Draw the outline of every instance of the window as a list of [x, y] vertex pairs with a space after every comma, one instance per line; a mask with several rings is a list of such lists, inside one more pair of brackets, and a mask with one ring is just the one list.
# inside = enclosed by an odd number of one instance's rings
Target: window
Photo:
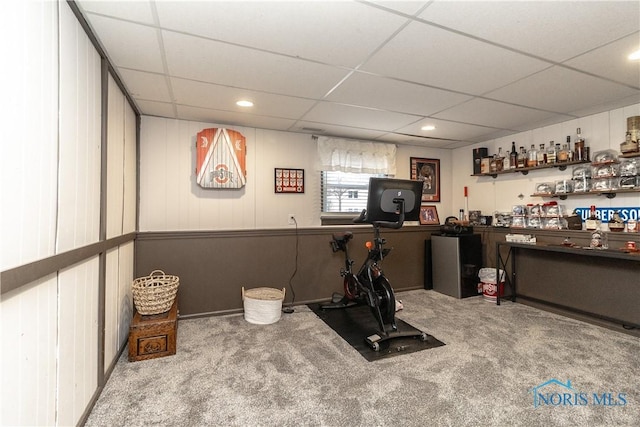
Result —
[[358, 213], [366, 208], [368, 193], [369, 177], [380, 177], [387, 176], [381, 174], [351, 173], [336, 171], [323, 171], [321, 174], [321, 184], [322, 212], [327, 213]]

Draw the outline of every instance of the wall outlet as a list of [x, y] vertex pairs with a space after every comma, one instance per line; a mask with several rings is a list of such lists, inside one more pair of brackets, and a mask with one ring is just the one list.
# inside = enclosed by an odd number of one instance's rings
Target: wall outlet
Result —
[[296, 223], [295, 217], [294, 214], [288, 214], [288, 224], [291, 225], [295, 225]]

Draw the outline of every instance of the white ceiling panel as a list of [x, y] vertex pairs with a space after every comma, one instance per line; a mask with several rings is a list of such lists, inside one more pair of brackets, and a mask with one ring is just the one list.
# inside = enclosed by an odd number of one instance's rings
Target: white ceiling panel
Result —
[[173, 100], [170, 95], [167, 83], [167, 78], [164, 74], [160, 74], [124, 69], [119, 69], [118, 73], [125, 83], [127, 89], [132, 97], [138, 99], [152, 101], [172, 102]]
[[548, 118], [554, 114], [551, 113], [507, 104], [484, 99], [477, 98], [470, 101], [435, 115], [435, 117], [447, 120], [473, 124], [495, 128], [508, 129], [515, 131], [527, 130], [526, 124], [530, 122], [538, 122]]
[[625, 36], [637, 30], [640, 22], [640, 2], [634, 1], [459, 1], [440, 1], [436, 0], [420, 15], [426, 20], [474, 36], [557, 62], [563, 61]]
[[[452, 122], [445, 120], [431, 118], [397, 129], [397, 133], [401, 133], [438, 139], [472, 141], [483, 135], [498, 131], [501, 129], [484, 126], [474, 125], [464, 123]], [[420, 128], [427, 124], [433, 125], [437, 128], [431, 131], [424, 131]]]
[[413, 23], [408, 26], [374, 55], [361, 69], [366, 71], [466, 93], [479, 95], [512, 82], [548, 67], [548, 63], [529, 57], [428, 25], [419, 23]]
[[366, 128], [371, 128], [375, 130], [383, 130], [394, 129], [405, 126], [419, 119], [419, 117], [411, 115], [396, 113], [380, 110], [327, 102], [320, 102], [303, 117], [304, 120], [319, 123], [327, 123]]
[[628, 52], [629, 55], [640, 46], [640, 32], [637, 32], [632, 35], [573, 59], [565, 62], [565, 65], [616, 81], [636, 88], [640, 88], [640, 61], [631, 62], [624, 56], [620, 55], [620, 52]]
[[199, 2], [156, 2], [160, 23], [165, 28], [227, 42], [330, 64], [339, 64], [353, 67], [359, 64], [405, 22], [406, 18], [355, 2], [328, 2], [324, 1], [304, 2], [282, 2], [203, 1]]
[[[640, 1], [394, 1], [324, 0], [254, 1], [77, 0], [68, 4], [82, 13], [141, 114], [259, 128], [294, 131], [419, 145], [429, 142], [451, 148], [640, 103], [640, 62], [630, 63], [625, 57], [640, 46]], [[255, 102], [253, 109], [241, 110], [233, 103], [242, 96]], [[429, 135], [418, 129], [429, 120], [437, 122], [437, 130]]]
[[138, 70], [164, 73], [162, 58], [163, 53], [158, 40], [158, 31], [151, 27], [100, 16], [92, 16], [91, 23], [92, 28], [100, 35], [99, 39], [113, 64], [117, 67], [129, 68]]
[[[183, 79], [173, 78], [171, 82], [176, 103], [181, 105], [231, 111], [241, 114], [249, 112], [251, 114], [284, 118], [297, 119], [313, 106], [315, 101], [307, 99], [290, 97], [246, 90], [239, 90], [223, 86]], [[255, 105], [250, 110], [237, 106], [236, 102], [241, 99], [251, 100]]]
[[172, 118], [177, 118], [174, 104], [152, 101], [140, 100], [136, 100], [136, 105], [143, 111], [145, 111], [145, 115]]
[[309, 133], [309, 134], [321, 136], [334, 136], [364, 140], [379, 140], [387, 135], [387, 132], [348, 126], [342, 126], [330, 124], [323, 124], [305, 121], [298, 121], [288, 130], [295, 132]]
[[640, 91], [558, 66], [554, 66], [537, 74], [487, 94], [486, 97], [520, 105], [527, 105], [535, 108], [562, 113], [568, 113], [574, 109], [579, 109], [620, 98], [624, 98], [635, 94], [640, 94]]
[[287, 131], [296, 121], [285, 119], [261, 116], [244, 113], [232, 112], [194, 107], [184, 106], [177, 106], [178, 113], [177, 118], [186, 120], [216, 123], [232, 126], [252, 127], [257, 128]]
[[152, 9], [153, 3], [148, 0], [124, 1], [97, 1], [82, 1], [78, 2], [84, 11], [102, 15], [145, 24], [154, 25], [155, 21], [153, 17]]
[[174, 76], [247, 89], [311, 98], [323, 97], [335, 84], [347, 74], [347, 70], [279, 55], [270, 54], [260, 51], [166, 31], [164, 31], [163, 36], [169, 72]]
[[411, 15], [416, 15], [423, 7], [429, 3], [429, 1], [422, 1], [412, 0], [408, 1], [396, 0], [382, 0], [378, 1], [367, 1], [367, 3], [374, 4], [382, 7], [400, 12], [404, 14]]
[[427, 116], [468, 100], [472, 98], [471, 96], [391, 79], [386, 79], [378, 76], [355, 72], [329, 95], [326, 99], [338, 102], [399, 112], [423, 115]]

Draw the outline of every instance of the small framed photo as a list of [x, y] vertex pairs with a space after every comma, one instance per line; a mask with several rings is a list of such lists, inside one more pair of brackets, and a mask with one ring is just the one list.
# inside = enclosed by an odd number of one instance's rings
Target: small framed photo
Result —
[[420, 209], [420, 225], [439, 225], [440, 223], [438, 215], [436, 205], [422, 205]]
[[304, 169], [280, 168], [274, 168], [274, 192], [277, 194], [299, 194], [304, 193]]

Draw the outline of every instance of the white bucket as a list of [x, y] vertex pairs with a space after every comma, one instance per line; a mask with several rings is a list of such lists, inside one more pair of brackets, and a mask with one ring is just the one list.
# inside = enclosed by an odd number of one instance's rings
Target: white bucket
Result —
[[285, 287], [281, 290], [272, 288], [263, 287], [245, 290], [242, 286], [242, 298], [244, 306], [244, 317], [246, 321], [250, 323], [263, 325], [275, 323], [280, 319], [282, 311], [282, 305], [285, 295]]

